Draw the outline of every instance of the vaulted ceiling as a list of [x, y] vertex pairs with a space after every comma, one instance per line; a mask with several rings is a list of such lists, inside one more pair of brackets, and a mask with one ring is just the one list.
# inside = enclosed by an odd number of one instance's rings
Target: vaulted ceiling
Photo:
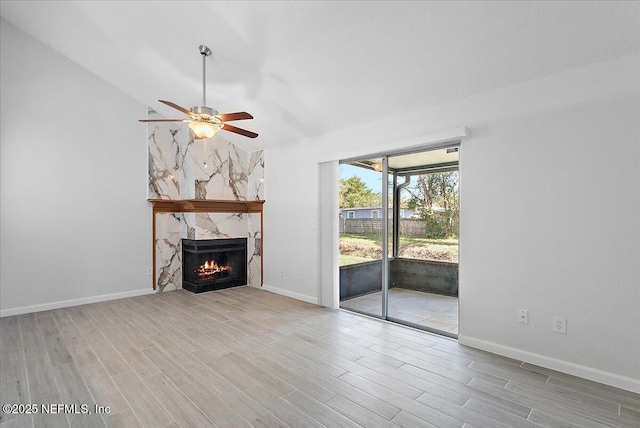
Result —
[[[214, 56], [207, 58], [207, 104], [221, 112], [250, 111], [256, 119], [238, 124], [261, 134], [250, 143], [257, 148], [293, 142], [356, 124], [371, 122], [373, 126], [385, 126], [385, 116], [403, 113], [640, 50], [640, 2], [477, 2], [380, 2], [311, 2], [235, 1], [231, 2], [145, 1], [1, 1], [0, 16], [143, 103], [170, 117], [176, 113], [156, 101], [163, 98], [187, 107], [201, 104], [201, 57], [197, 48], [201, 43], [210, 46]], [[244, 138], [227, 134], [232, 142]]]

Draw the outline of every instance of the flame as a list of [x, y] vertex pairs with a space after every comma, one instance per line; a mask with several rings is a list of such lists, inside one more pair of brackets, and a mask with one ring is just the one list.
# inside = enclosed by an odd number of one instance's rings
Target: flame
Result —
[[196, 269], [196, 273], [198, 274], [199, 279], [203, 279], [211, 276], [215, 274], [220, 272], [231, 271], [231, 267], [226, 265], [222, 266], [218, 265], [215, 260], [207, 261]]

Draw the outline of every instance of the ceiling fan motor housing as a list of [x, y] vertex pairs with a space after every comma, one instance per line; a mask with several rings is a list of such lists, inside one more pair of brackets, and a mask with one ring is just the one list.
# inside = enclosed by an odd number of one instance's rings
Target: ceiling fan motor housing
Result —
[[203, 106], [196, 106], [190, 108], [190, 111], [195, 114], [202, 115], [216, 116], [219, 112], [209, 107]]

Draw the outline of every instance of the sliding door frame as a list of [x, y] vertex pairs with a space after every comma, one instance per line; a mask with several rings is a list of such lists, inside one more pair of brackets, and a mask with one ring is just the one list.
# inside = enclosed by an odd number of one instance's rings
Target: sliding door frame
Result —
[[388, 302], [389, 268], [388, 245], [388, 161], [389, 155], [382, 156], [382, 205], [381, 228], [382, 262], [381, 268], [382, 292], [382, 301], [381, 318], [386, 320], [388, 317]]

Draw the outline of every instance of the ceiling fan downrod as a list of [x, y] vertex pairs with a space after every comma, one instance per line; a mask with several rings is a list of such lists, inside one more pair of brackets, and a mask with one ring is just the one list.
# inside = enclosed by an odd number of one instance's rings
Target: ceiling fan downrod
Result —
[[211, 55], [212, 53], [210, 49], [206, 46], [204, 45], [200, 45], [199, 48], [200, 52], [202, 56], [202, 64], [203, 86], [203, 90], [202, 107], [206, 106], [206, 57]]

